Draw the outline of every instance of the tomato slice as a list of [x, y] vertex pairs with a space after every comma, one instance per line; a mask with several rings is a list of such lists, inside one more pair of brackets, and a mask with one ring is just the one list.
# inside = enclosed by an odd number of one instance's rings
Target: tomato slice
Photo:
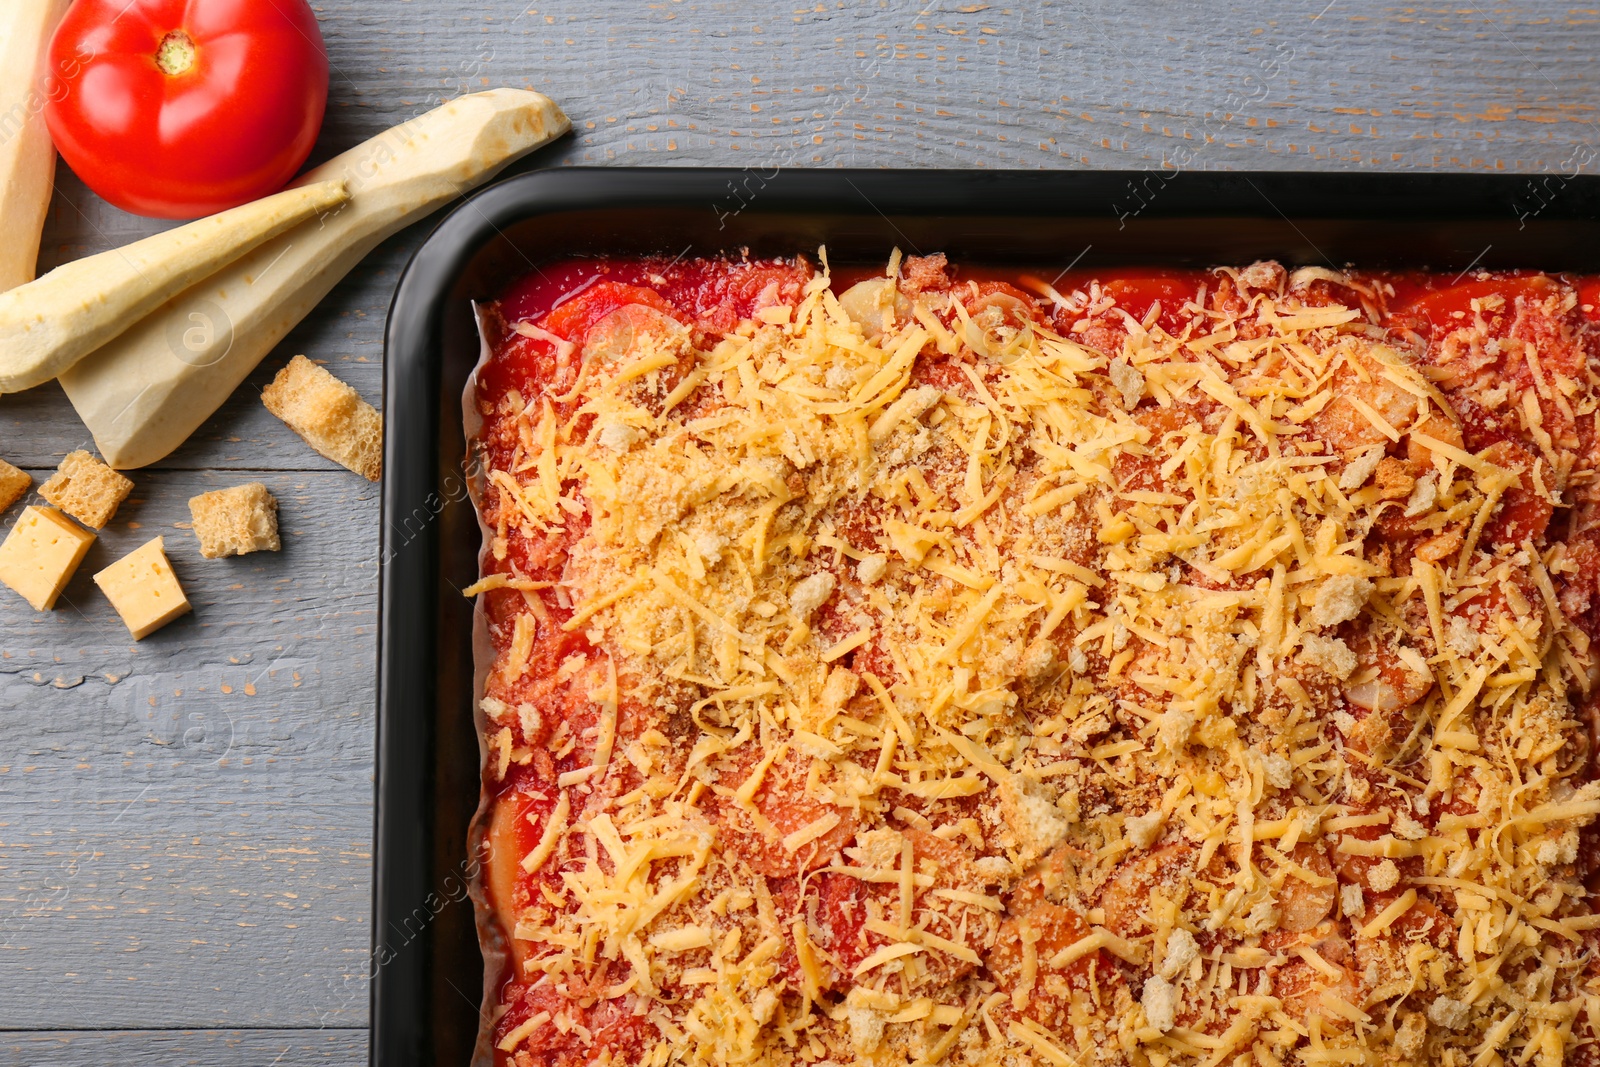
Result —
[[1600, 277], [1585, 277], [1578, 279], [1576, 287], [1578, 294], [1578, 309], [1587, 322], [1600, 322]]
[[569, 341], [579, 344], [592, 326], [611, 312], [629, 304], [642, 304], [677, 318], [682, 318], [673, 305], [653, 289], [602, 279], [579, 294], [555, 307], [540, 324], [547, 331]]
[[1498, 295], [1504, 299], [1506, 309], [1511, 309], [1518, 297], [1541, 299], [1551, 293], [1557, 283], [1547, 275], [1533, 274], [1520, 276], [1500, 276], [1469, 281], [1439, 289], [1425, 290], [1408, 301], [1391, 308], [1391, 313], [1446, 332], [1469, 322], [1473, 315], [1473, 301]]
[[[1123, 271], [1109, 276], [1101, 272], [1074, 273], [1066, 282], [1074, 287], [1087, 286], [1091, 280], [1100, 280], [1102, 292], [1114, 299], [1119, 310], [1142, 322], [1157, 302], [1161, 310], [1156, 324], [1168, 332], [1177, 332], [1190, 317], [1182, 309], [1209, 279], [1203, 272], [1188, 270]], [[1067, 329], [1082, 316], [1071, 317], [1058, 312], [1058, 327]], [[1120, 329], [1121, 321], [1118, 315], [1114, 324]], [[1055, 288], [1064, 293], [1068, 291], [1059, 284]]]
[[1118, 306], [1141, 322], [1157, 302], [1161, 305], [1161, 321], [1163, 325], [1179, 323], [1184, 317], [1180, 309], [1195, 296], [1198, 290], [1198, 279], [1190, 274], [1156, 273], [1143, 276], [1134, 275], [1117, 277], [1106, 283], [1102, 288], [1116, 300]]
[[502, 294], [499, 303], [501, 314], [507, 323], [537, 322], [557, 305], [574, 298], [594, 283], [607, 275], [608, 262], [600, 259], [574, 259], [558, 261], [540, 266], [536, 270], [512, 283]]

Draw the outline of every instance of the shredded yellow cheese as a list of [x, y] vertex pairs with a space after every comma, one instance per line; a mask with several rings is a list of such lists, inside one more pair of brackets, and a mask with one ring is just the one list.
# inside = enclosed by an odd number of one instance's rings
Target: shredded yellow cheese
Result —
[[1585, 829], [1600, 815], [1588, 754], [1596, 539], [1577, 517], [1596, 503], [1594, 362], [1567, 282], [1523, 278], [1447, 320], [1418, 321], [1385, 278], [1260, 264], [1211, 272], [1145, 301], [1126, 280], [1031, 290], [950, 279], [935, 259], [894, 257], [887, 273], [837, 293], [826, 268], [770, 282], [732, 330], [691, 327], [649, 305], [623, 304], [569, 343], [529, 325], [514, 343], [543, 346], [560, 373], [542, 395], [480, 398], [499, 459], [477, 487], [495, 569], [464, 592], [490, 594], [496, 655], [481, 696], [486, 782], [555, 803], [532, 850], [486, 878], [515, 962], [498, 1049], [534, 1049], [546, 1028], [594, 1062], [775, 1065], [801, 1063], [1050, 1064], [1557, 1064], [1596, 1039]]

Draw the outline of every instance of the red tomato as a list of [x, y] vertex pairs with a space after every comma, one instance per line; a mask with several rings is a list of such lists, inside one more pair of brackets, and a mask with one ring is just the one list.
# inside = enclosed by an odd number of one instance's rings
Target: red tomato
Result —
[[327, 98], [328, 66], [317, 21], [306, 0], [76, 0], [58, 27], [50, 46], [52, 69], [61, 72], [61, 86], [46, 105], [46, 120], [60, 154], [91, 189], [120, 208], [150, 217], [187, 218], [214, 213], [274, 192], [291, 179], [308, 157], [319, 130]]

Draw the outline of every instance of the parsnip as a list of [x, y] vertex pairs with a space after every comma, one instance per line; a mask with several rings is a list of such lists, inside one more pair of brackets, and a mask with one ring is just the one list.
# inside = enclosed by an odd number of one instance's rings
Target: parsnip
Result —
[[318, 224], [293, 229], [177, 298], [60, 376], [63, 386], [109, 464], [124, 470], [143, 466], [165, 457], [199, 427], [264, 357], [361, 259], [386, 237], [497, 173], [506, 164], [565, 132], [571, 123], [549, 98], [531, 91], [499, 89], [458, 98], [333, 159], [307, 176], [306, 181], [345, 179], [352, 197], [342, 210]]
[[34, 279], [41, 232], [52, 194], [56, 154], [45, 125], [43, 106], [54, 82], [48, 75], [45, 51], [49, 38], [71, 0], [3, 0], [0, 4], [0, 233], [0, 291]]
[[344, 182], [333, 180], [291, 189], [116, 249], [67, 263], [36, 280], [0, 294], [0, 393], [19, 392], [50, 380], [133, 325], [174, 296], [183, 293], [262, 244], [313, 216], [336, 208], [349, 199]]

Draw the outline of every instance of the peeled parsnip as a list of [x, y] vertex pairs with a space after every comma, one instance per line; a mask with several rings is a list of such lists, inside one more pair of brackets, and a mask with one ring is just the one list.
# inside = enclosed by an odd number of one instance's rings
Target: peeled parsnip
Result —
[[338, 207], [348, 199], [344, 182], [333, 180], [291, 189], [106, 252], [67, 263], [36, 280], [0, 294], [0, 393], [19, 392], [50, 380], [139, 321], [174, 296], [184, 292], [264, 243], [311, 217]]
[[386, 237], [497, 173], [508, 163], [567, 131], [571, 124], [555, 104], [542, 94], [512, 88], [463, 96], [346, 152], [308, 174], [303, 181], [343, 180], [351, 198], [336, 214], [283, 234], [177, 298], [60, 376], [61, 383], [108, 463], [120, 469], [138, 468], [167, 456], [203, 423], [274, 346], [364, 257]]
[[3, 0], [0, 4], [0, 233], [0, 291], [34, 279], [41, 232], [52, 194], [56, 154], [45, 125], [43, 108], [54, 81], [47, 76], [45, 51], [49, 38], [71, 0]]

